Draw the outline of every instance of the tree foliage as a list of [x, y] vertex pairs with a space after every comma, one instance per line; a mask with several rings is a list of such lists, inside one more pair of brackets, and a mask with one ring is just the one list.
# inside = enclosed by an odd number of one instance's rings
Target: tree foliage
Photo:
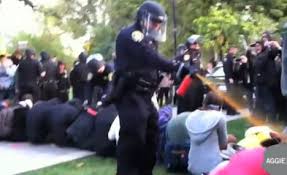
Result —
[[[192, 34], [198, 33], [202, 34], [205, 39], [205, 48], [209, 48], [218, 52], [223, 51], [230, 45], [237, 44], [241, 44], [239, 36], [243, 36], [250, 42], [257, 38], [261, 32], [266, 30], [273, 31], [277, 30], [280, 25], [286, 20], [287, 10], [287, 0], [199, 0], [175, 0], [176, 4], [177, 34], [178, 43], [186, 41], [186, 38]], [[135, 17], [136, 11], [139, 6], [145, 0], [60, 0], [58, 5], [48, 9], [43, 7], [41, 10], [49, 20], [52, 25], [63, 32], [68, 32], [73, 34], [76, 39], [88, 33], [91, 37], [90, 40], [92, 47], [90, 52], [101, 52], [106, 58], [110, 58], [112, 52], [114, 47], [114, 41], [119, 30], [123, 27], [133, 22]], [[168, 24], [168, 42], [161, 45], [161, 51], [166, 55], [171, 56], [173, 52], [173, 45], [172, 41], [173, 37], [172, 10], [172, 0], [158, 0], [166, 9], [169, 17]]]
[[[54, 57], [55, 55], [58, 59], [63, 61], [69, 65], [71, 65], [73, 61], [73, 60], [69, 53], [65, 53], [65, 49], [61, 43], [60, 38], [56, 35], [52, 35], [47, 33], [43, 33], [41, 36], [37, 36], [25, 33], [19, 33], [12, 41], [9, 50], [13, 53], [13, 49], [17, 48], [19, 40], [20, 41], [27, 41], [28, 43], [28, 47], [31, 48], [35, 49], [36, 53], [40, 53], [41, 51], [45, 51], [49, 53], [49, 54]], [[70, 52], [68, 51], [66, 50], [66, 52]]]
[[193, 22], [197, 32], [202, 35], [203, 35], [205, 39], [203, 43], [206, 48], [213, 48], [216, 52], [220, 53], [221, 58], [228, 47], [232, 45], [243, 47], [242, 42], [243, 37], [251, 42], [260, 36], [262, 32], [266, 31], [266, 29], [271, 30], [275, 30], [277, 25], [278, 24], [261, 14], [255, 13], [251, 14], [250, 10], [245, 10], [241, 12], [234, 11], [230, 6], [224, 5], [217, 5], [210, 8], [207, 15], [196, 18]]

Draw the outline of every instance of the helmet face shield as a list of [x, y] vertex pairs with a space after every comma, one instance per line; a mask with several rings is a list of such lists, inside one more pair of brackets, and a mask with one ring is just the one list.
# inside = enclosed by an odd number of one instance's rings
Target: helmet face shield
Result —
[[142, 20], [142, 27], [144, 35], [153, 39], [159, 42], [165, 42], [166, 40], [167, 19], [167, 16], [155, 16], [150, 13], [147, 12], [144, 16]]

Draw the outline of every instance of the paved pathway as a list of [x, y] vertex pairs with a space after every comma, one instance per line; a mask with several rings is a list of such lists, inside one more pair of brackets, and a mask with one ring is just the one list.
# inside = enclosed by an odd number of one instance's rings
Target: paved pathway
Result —
[[69, 161], [88, 156], [94, 154], [91, 152], [75, 149], [69, 148], [60, 148], [53, 145], [34, 145], [27, 143], [18, 143], [0, 142], [0, 175], [12, 175], [21, 173], [42, 168], [60, 163]]

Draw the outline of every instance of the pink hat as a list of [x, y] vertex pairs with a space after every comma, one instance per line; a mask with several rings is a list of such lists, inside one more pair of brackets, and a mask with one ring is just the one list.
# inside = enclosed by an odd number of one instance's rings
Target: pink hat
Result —
[[215, 175], [269, 175], [269, 173], [267, 173], [263, 167], [264, 159], [264, 153], [265, 149], [263, 148], [255, 148], [257, 149], [245, 150], [240, 152], [235, 155], [231, 158], [230, 163], [226, 165], [223, 169], [219, 170]]

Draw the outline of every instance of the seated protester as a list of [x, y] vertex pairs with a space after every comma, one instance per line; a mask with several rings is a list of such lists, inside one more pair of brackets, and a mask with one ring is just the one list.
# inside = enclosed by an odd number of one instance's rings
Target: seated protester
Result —
[[271, 139], [271, 133], [274, 132], [274, 131], [267, 126], [254, 126], [256, 127], [252, 127], [246, 130], [245, 135], [245, 137], [237, 143], [240, 146], [246, 149], [251, 149], [261, 147], [263, 142], [267, 141], [267, 140]]
[[28, 111], [32, 108], [33, 104], [31, 99], [27, 99], [25, 100], [20, 102], [14, 106], [10, 107], [8, 107], [0, 111], [0, 139], [12, 141], [25, 141], [26, 139], [26, 115]]
[[[82, 103], [77, 99], [76, 99], [66, 102], [68, 103], [62, 103], [54, 104], [52, 103], [48, 104], [45, 102], [41, 103], [44, 104], [46, 108], [45, 108], [40, 104], [35, 106], [36, 110], [41, 111], [35, 114], [35, 109], [32, 109], [34, 112], [32, 112], [33, 116], [31, 123], [34, 128], [29, 128], [28, 136], [31, 141], [37, 142], [39, 138], [39, 142], [50, 142], [60, 146], [72, 146], [72, 140], [68, 137], [66, 133], [66, 129], [76, 120], [82, 109]], [[38, 133], [33, 136], [30, 132]], [[31, 120], [31, 116], [29, 114], [29, 120]], [[27, 125], [30, 126], [32, 125]]]
[[164, 161], [166, 168], [170, 171], [186, 171], [187, 169], [188, 158], [188, 154], [190, 146], [190, 141], [189, 136], [187, 130], [185, 126], [186, 120], [191, 113], [192, 115], [192, 112], [184, 112], [172, 118], [168, 123], [166, 129], [166, 141], [164, 149]]
[[189, 136], [185, 126], [186, 121], [189, 115], [193, 113], [191, 112], [184, 112], [173, 118], [169, 121], [166, 130], [166, 138], [170, 144], [184, 145], [190, 142]]
[[203, 104], [207, 104], [207, 103], [209, 104], [209, 108], [213, 109], [214, 110], [222, 110], [224, 103], [224, 99], [215, 94], [214, 92], [210, 91], [207, 94], [206, 92], [206, 96], [203, 102]]
[[54, 106], [59, 104], [62, 102], [58, 99], [57, 98], [47, 101], [38, 101], [33, 107], [27, 114], [26, 125], [26, 129], [28, 140], [29, 141], [32, 143], [43, 143], [45, 142], [48, 135], [49, 129], [47, 126], [48, 118], [47, 116], [49, 111], [53, 105]]
[[117, 115], [117, 111], [114, 105], [109, 105], [102, 108], [98, 110], [98, 108], [91, 106], [81, 112], [76, 120], [67, 128], [66, 132], [68, 136], [73, 142], [75, 147], [82, 149], [86, 149], [92, 151], [96, 151], [97, 155], [104, 156], [114, 156], [116, 149], [116, 145], [114, 141], [110, 141], [108, 137], [108, 133], [111, 126]]
[[47, 116], [46, 122], [47, 120], [46, 125], [48, 129], [48, 142], [54, 143], [59, 146], [73, 146], [73, 144], [72, 139], [69, 138], [66, 132], [67, 128], [77, 119], [81, 112], [83, 108], [82, 103], [77, 99], [75, 99], [61, 104], [51, 106], [47, 113], [46, 118]]
[[264, 158], [264, 153], [265, 149], [261, 147], [262, 148], [257, 148], [249, 150], [245, 150], [240, 152], [233, 156], [228, 164], [224, 167], [211, 173], [211, 175], [269, 175], [269, 173], [263, 168]]
[[208, 173], [218, 165], [223, 160], [220, 154], [220, 150], [227, 149], [227, 142], [234, 142], [235, 138], [227, 135], [227, 130], [225, 118], [225, 114], [214, 110], [210, 110], [208, 100], [206, 100], [202, 108], [191, 113], [187, 117], [185, 125], [189, 135], [190, 139], [190, 148], [188, 160], [188, 171], [194, 175], [200, 175], [206, 173]]
[[[265, 164], [264, 156], [265, 158], [265, 152], [266, 148], [282, 143], [286, 143], [286, 135], [271, 131], [270, 129], [266, 129], [268, 130], [264, 130], [265, 133], [267, 131], [270, 138], [262, 142], [260, 147], [249, 149], [244, 150], [237, 153], [233, 156], [232, 157], [229, 162], [227, 160], [226, 162], [221, 164], [214, 169], [210, 172], [210, 175], [269, 175], [269, 174], [263, 167], [264, 162]], [[258, 128], [254, 128], [247, 132], [247, 134], [251, 134], [254, 130], [258, 130]], [[260, 131], [263, 128], [259, 128]]]

